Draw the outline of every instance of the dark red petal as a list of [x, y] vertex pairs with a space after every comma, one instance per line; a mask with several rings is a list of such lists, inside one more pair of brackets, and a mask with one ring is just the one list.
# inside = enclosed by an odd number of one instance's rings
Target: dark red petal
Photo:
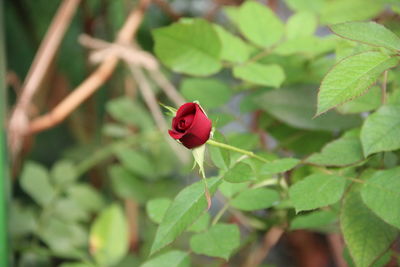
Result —
[[178, 110], [176, 114], [175, 118], [179, 118], [178, 119], [185, 116], [189, 114], [195, 114], [196, 110], [196, 106], [197, 104], [190, 102], [182, 105]]
[[196, 113], [193, 120], [192, 125], [187, 129], [185, 134], [180, 140], [185, 147], [190, 148], [194, 148], [199, 146], [205, 143], [209, 138], [212, 126], [212, 122], [203, 112], [199, 105], [195, 104], [196, 109]]
[[186, 133], [175, 132], [177, 131], [172, 130], [168, 130], [169, 135], [173, 138], [175, 139], [179, 139], [183, 137], [185, 134]]

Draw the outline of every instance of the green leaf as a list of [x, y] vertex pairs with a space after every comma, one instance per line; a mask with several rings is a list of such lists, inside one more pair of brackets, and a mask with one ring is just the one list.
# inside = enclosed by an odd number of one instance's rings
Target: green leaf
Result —
[[225, 180], [231, 183], [239, 183], [246, 182], [255, 178], [255, 174], [250, 165], [247, 164], [242, 162], [239, 162], [236, 164], [225, 173], [223, 177], [224, 179]]
[[287, 22], [286, 27], [286, 35], [288, 39], [293, 39], [298, 37], [309, 36], [313, 35], [318, 25], [317, 17], [313, 13], [309, 12], [298, 12], [290, 17]]
[[325, 145], [320, 153], [315, 153], [310, 156], [306, 161], [313, 164], [327, 166], [344, 166], [352, 164], [362, 160], [364, 158], [363, 155], [360, 138], [359, 137], [360, 131], [357, 129], [346, 132], [342, 137], [331, 142]]
[[53, 216], [46, 219], [46, 226], [42, 228], [38, 234], [43, 241], [48, 245], [53, 252], [66, 257], [70, 256], [72, 257], [76, 257], [82, 254], [81, 250], [87, 242], [87, 233], [85, 229], [76, 223], [66, 222]]
[[147, 202], [146, 206], [146, 210], [147, 214], [152, 221], [158, 224], [160, 224], [167, 210], [171, 204], [171, 200], [167, 198], [156, 198], [158, 199], [153, 199]]
[[124, 148], [120, 148], [116, 151], [116, 155], [121, 162], [123, 166], [134, 173], [145, 177], [149, 179], [154, 179], [155, 175], [155, 172], [153, 164], [146, 154], [136, 151], [131, 148], [127, 147], [122, 147]]
[[147, 261], [139, 267], [161, 267], [159, 266], [168, 267], [190, 267], [190, 258], [187, 252], [180, 251], [176, 250], [172, 250], [172, 251], [167, 252]]
[[220, 56], [222, 60], [225, 60], [230, 62], [239, 63], [245, 62], [250, 56], [251, 48], [244, 41], [228, 32], [222, 27], [213, 23], [214, 28], [217, 33], [222, 45], [221, 54]]
[[337, 214], [332, 211], [326, 210], [321, 210], [323, 211], [318, 211], [312, 212], [308, 214], [303, 215], [299, 215], [294, 218], [290, 224], [290, 230], [305, 229], [322, 229], [327, 226], [334, 223], [337, 219]]
[[[299, 54], [309, 58], [312, 58], [317, 56], [334, 50], [337, 42], [337, 38], [333, 38], [330, 36], [322, 38], [314, 36], [303, 36], [293, 39], [289, 39], [285, 41], [280, 44], [274, 49], [272, 53], [279, 55], [286, 56]], [[304, 68], [301, 64], [298, 68], [300, 67]], [[288, 73], [290, 75], [294, 74]]]
[[32, 233], [36, 230], [37, 226], [37, 220], [35, 210], [30, 207], [26, 205], [22, 205], [22, 204], [14, 200], [11, 204], [9, 208], [9, 217], [8, 221], [9, 229], [10, 236], [12, 236], [13, 240], [17, 240], [17, 237], [23, 237]]
[[203, 233], [200, 233], [193, 235], [190, 241], [190, 246], [193, 251], [198, 254], [206, 255], [206, 256], [223, 258], [226, 260], [228, 260], [230, 256], [235, 249], [239, 247], [240, 243], [240, 233], [237, 225], [231, 224], [216, 224], [207, 231]]
[[378, 24], [374, 22], [347, 22], [345, 23], [337, 24], [330, 27], [333, 32], [341, 37], [374, 46], [383, 47], [389, 49], [396, 50], [396, 51], [400, 50], [400, 38], [392, 32], [382, 25]]
[[381, 104], [381, 90], [382, 89], [377, 86], [373, 86], [370, 90], [361, 96], [349, 102], [345, 103], [337, 108], [338, 111], [343, 114], [349, 114], [365, 112], [377, 109]]
[[255, 189], [251, 189], [241, 192], [235, 197], [231, 200], [230, 204], [234, 207], [238, 209], [246, 211], [250, 211], [264, 209], [271, 207], [279, 202], [279, 194], [275, 190], [264, 188], [257, 188]]
[[198, 218], [187, 230], [188, 231], [197, 233], [205, 231], [208, 227], [210, 222], [210, 214], [207, 212], [206, 212]]
[[[141, 103], [137, 101], [133, 101], [127, 97], [120, 97], [122, 98], [117, 98], [107, 102], [106, 109], [109, 114], [116, 120], [125, 124], [137, 126], [144, 130], [152, 129], [153, 125], [152, 119], [148, 113], [144, 108]], [[136, 116], [132, 116], [133, 113]]]
[[249, 183], [231, 183], [224, 181], [220, 184], [219, 188], [220, 192], [226, 197], [228, 198], [232, 198], [236, 193], [243, 191], [247, 188], [249, 187]]
[[311, 87], [298, 87], [300, 88], [283, 89], [271, 91], [263, 94], [255, 99], [255, 102], [263, 109], [279, 120], [284, 122], [294, 127], [303, 129], [316, 130], [334, 131], [346, 129], [357, 126], [362, 122], [358, 116], [343, 116], [333, 112], [329, 112], [323, 116], [313, 119], [314, 109], [315, 111], [313, 99], [316, 99], [316, 90]]
[[318, 103], [317, 116], [332, 108], [351, 100], [362, 95], [374, 84], [381, 74], [382, 72], [395, 66], [398, 64], [398, 59], [382, 53], [380, 52], [369, 51], [345, 58], [332, 68], [322, 81], [318, 96]]
[[390, 151], [395, 150], [400, 148], [400, 115], [399, 117], [400, 108], [399, 106], [391, 105], [386, 105], [388, 106], [383, 106], [374, 113], [369, 116], [364, 123], [361, 130], [361, 140], [364, 153], [365, 157], [373, 153], [384, 151]]
[[216, 73], [220, 70], [222, 66], [219, 60], [221, 49], [221, 43], [217, 34], [212, 25], [208, 22], [202, 19], [181, 19], [180, 21], [169, 26], [160, 28], [153, 31], [153, 35], [155, 43], [155, 52], [162, 62], [176, 72], [179, 72], [192, 75], [205, 76]]
[[371, 19], [378, 15], [382, 10], [384, 1], [370, 0], [337, 0], [333, 1], [327, 1], [321, 11], [321, 24], [331, 24], [344, 22], [351, 21], [359, 21]]
[[361, 190], [361, 195], [364, 202], [373, 212], [386, 222], [400, 229], [400, 210], [396, 207], [400, 207], [400, 167], [395, 168], [376, 172], [363, 186]]
[[189, 78], [182, 81], [181, 85], [180, 90], [185, 99], [191, 102], [195, 101], [199, 101], [204, 109], [210, 109], [219, 107], [226, 104], [230, 99], [232, 95], [231, 89], [224, 83], [218, 80], [213, 79]]
[[[199, 181], [183, 189], [176, 197], [167, 211], [156, 233], [155, 239], [151, 248], [151, 254], [152, 254], [174, 241], [176, 237], [177, 237], [201, 215], [207, 207], [207, 201], [205, 196], [204, 185], [203, 181]], [[209, 178], [207, 181], [211, 195], [214, 193], [217, 187], [220, 182], [221, 178]]]
[[274, 64], [265, 65], [265, 64], [256, 63], [250, 62], [252, 63], [247, 63], [233, 68], [233, 76], [242, 80], [256, 84], [261, 85], [269, 86], [279, 88], [285, 78], [284, 70], [278, 65]]
[[321, 12], [320, 11], [325, 4], [326, 0], [311, 0], [313, 1], [307, 0], [285, 0], [286, 4], [292, 9], [298, 11]]
[[262, 47], [268, 47], [278, 42], [282, 37], [284, 33], [284, 27], [280, 19], [266, 6], [261, 4], [254, 1], [247, 1], [239, 7], [238, 22], [238, 26], [242, 34], [249, 40], [255, 44]]
[[116, 264], [124, 257], [128, 250], [129, 242], [129, 235], [127, 221], [121, 208], [117, 205], [111, 205], [106, 209], [97, 217], [92, 226], [90, 232], [90, 251], [99, 265], [105, 265], [107, 266]]
[[395, 229], [381, 220], [364, 205], [358, 192], [350, 192], [344, 200], [344, 201], [340, 216], [341, 228], [345, 242], [357, 267], [365, 267], [369, 266], [390, 247], [391, 243], [395, 240], [397, 233]]
[[127, 169], [120, 165], [112, 165], [109, 169], [109, 174], [111, 178], [111, 183], [113, 190], [119, 197], [124, 198], [128, 198], [133, 199], [141, 203], [145, 202], [147, 199], [147, 194], [148, 190], [142, 181], [138, 177], [127, 170]]
[[29, 162], [25, 163], [21, 176], [20, 180], [20, 184], [23, 190], [39, 204], [39, 205], [44, 206], [48, 205], [53, 199], [55, 195], [54, 187], [50, 183], [50, 178], [47, 170], [43, 166], [33, 162]]
[[52, 179], [56, 185], [64, 186], [70, 184], [76, 180], [78, 178], [75, 166], [72, 162], [65, 160], [61, 160], [63, 161], [58, 161], [53, 167], [51, 171], [51, 175]]
[[68, 188], [67, 193], [66, 191], [68, 198], [69, 198], [73, 200], [83, 208], [87, 211], [92, 212], [96, 212], [100, 210], [104, 205], [104, 199], [103, 199], [101, 194], [93, 187], [88, 184], [75, 184]]
[[295, 207], [296, 212], [315, 209], [321, 207], [327, 206], [335, 203], [340, 200], [343, 194], [346, 185], [346, 181], [344, 177], [333, 175], [317, 173], [306, 177], [302, 180], [296, 183], [290, 187], [289, 192], [290, 198]]
[[300, 160], [293, 158], [281, 158], [283, 159], [278, 159], [270, 162], [268, 163], [264, 163], [260, 169], [259, 172], [260, 175], [266, 176], [274, 174], [281, 173], [288, 171], [292, 169], [300, 163]]
[[[230, 153], [228, 150], [219, 148], [220, 147], [212, 146], [208, 146], [208, 149], [210, 153], [211, 158], [216, 167], [223, 170], [227, 170], [230, 166]], [[226, 143], [226, 139], [225, 138], [222, 134], [215, 130], [213, 138], [214, 140], [219, 142]]]

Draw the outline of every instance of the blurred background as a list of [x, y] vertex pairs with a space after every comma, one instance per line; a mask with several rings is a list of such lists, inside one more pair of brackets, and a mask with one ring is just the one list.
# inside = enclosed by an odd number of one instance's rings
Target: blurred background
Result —
[[[343, 56], [362, 48], [333, 36], [326, 25], [346, 21], [373, 20], [385, 25], [396, 33], [400, 33], [400, 6], [397, 0], [274, 0], [258, 1], [268, 7], [289, 27], [292, 38], [298, 38], [297, 33], [315, 38], [294, 45], [288, 44], [278, 52], [262, 56], [261, 61], [279, 64], [285, 72], [284, 80], [276, 87], [233, 77], [227, 62], [218, 73], [208, 77], [179, 74], [166, 67], [154, 52], [153, 30], [173, 23], [184, 17], [198, 17], [220, 25], [243, 40], [233, 22], [234, 10], [245, 1], [237, 0], [3, 0], [3, 34], [0, 60], [4, 66], [3, 116], [8, 136], [7, 161], [3, 168], [9, 179], [4, 179], [8, 211], [8, 240], [5, 244], [12, 253], [7, 264], [5, 254], [1, 262], [10, 266], [59, 266], [68, 267], [101, 266], [139, 266], [145, 262], [159, 221], [149, 202], [162, 209], [182, 188], [200, 179], [193, 169], [192, 155], [166, 136], [171, 118], [159, 103], [175, 107], [186, 101], [199, 100], [208, 113], [218, 131], [225, 135], [224, 142], [246, 149], [259, 151], [273, 159], [275, 154], [304, 158], [338, 136], [342, 131], [360, 124], [358, 113], [366, 111], [350, 105], [340, 114], [336, 112], [319, 120], [310, 120], [316, 105], [316, 90], [327, 71]], [[264, 239], [264, 232], [280, 217], [266, 219], [263, 210], [252, 214], [227, 216], [226, 221], [235, 222], [244, 216], [251, 221], [250, 228], [243, 227], [241, 247], [229, 261], [196, 255], [191, 256], [191, 266], [351, 266], [349, 255], [342, 257], [343, 242], [337, 233], [336, 217], [327, 215], [316, 225], [297, 226], [284, 234], [264, 256], [262, 248], [270, 241]], [[203, 229], [200, 224], [198, 229], [191, 229], [178, 239], [175, 247], [186, 248], [189, 234]], [[209, 176], [219, 174], [215, 164], [207, 156], [206, 167]], [[215, 215], [225, 202], [216, 195], [210, 214]], [[306, 166], [297, 170], [292, 179], [299, 179], [309, 172]], [[383, 265], [396, 266], [389, 255], [382, 259]], [[258, 263], [248, 264], [249, 257], [258, 257], [262, 255]], [[397, 81], [398, 77], [389, 77], [389, 81]], [[279, 92], [272, 88], [281, 87]]]

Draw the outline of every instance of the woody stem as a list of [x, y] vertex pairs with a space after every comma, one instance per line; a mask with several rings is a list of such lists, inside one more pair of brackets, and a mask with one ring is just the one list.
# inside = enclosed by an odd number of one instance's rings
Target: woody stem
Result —
[[240, 153], [248, 156], [252, 158], [254, 158], [263, 162], [267, 163], [271, 162], [266, 159], [255, 154], [251, 151], [246, 150], [235, 147], [227, 144], [221, 143], [211, 139], [210, 138], [207, 142], [207, 144], [211, 145], [225, 149]]

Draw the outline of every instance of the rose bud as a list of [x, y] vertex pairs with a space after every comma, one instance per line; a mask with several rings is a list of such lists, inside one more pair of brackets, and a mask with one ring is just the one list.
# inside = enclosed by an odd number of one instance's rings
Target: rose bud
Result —
[[182, 105], [177, 111], [175, 116], [172, 121], [172, 130], [168, 131], [170, 136], [175, 139], [177, 139], [186, 147], [190, 149], [197, 147], [202, 145], [209, 139], [212, 126], [211, 120], [209, 119], [198, 104], [190, 102]]

